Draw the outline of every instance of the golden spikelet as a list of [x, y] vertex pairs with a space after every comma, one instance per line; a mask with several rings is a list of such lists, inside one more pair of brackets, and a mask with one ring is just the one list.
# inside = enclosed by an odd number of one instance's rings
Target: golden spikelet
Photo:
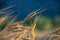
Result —
[[4, 22], [5, 18], [3, 17], [1, 18], [0, 19], [0, 24], [2, 24]]
[[24, 20], [23, 22], [35, 16], [35, 15], [39, 15], [38, 14], [43, 12], [48, 8], [42, 8], [40, 9], [39, 9], [30, 13]]

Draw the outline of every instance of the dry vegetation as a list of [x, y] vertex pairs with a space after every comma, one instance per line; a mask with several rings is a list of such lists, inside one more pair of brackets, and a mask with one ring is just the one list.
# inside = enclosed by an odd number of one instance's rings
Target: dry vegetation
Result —
[[[30, 13], [23, 21], [17, 22], [16, 23], [9, 24], [0, 32], [0, 40], [41, 40], [44, 39], [45, 40], [46, 39], [47, 40], [48, 37], [51, 37], [48, 39], [49, 40], [53, 38], [53, 36], [55, 37], [55, 36], [57, 36], [57, 38], [55, 38], [55, 40], [60, 40], [60, 38], [59, 37], [60, 37], [60, 29], [57, 30], [47, 34], [47, 32], [46, 32], [46, 35], [43, 36], [47, 36], [45, 37], [44, 38], [42, 37], [42, 38], [37, 38], [35, 34], [35, 31], [34, 31], [35, 28], [37, 23], [38, 17], [35, 18], [34, 22], [33, 22], [33, 24], [29, 26], [23, 24], [24, 22], [33, 17], [33, 16], [36, 16], [38, 14], [46, 10], [47, 8], [42, 8], [42, 9], [39, 9]], [[0, 26], [6, 19], [9, 19], [7, 17], [9, 17], [9, 15], [13, 14], [14, 12], [9, 12], [9, 14], [8, 15], [3, 16], [0, 18]], [[4, 9], [0, 10], [1, 12], [3, 12], [4, 15], [5, 13], [4, 10], [6, 10], [12, 7], [12, 6], [9, 6], [10, 7], [4, 8]], [[43, 31], [42, 34], [43, 34]], [[55, 34], [55, 33], [57, 33]], [[2, 14], [2, 13], [1, 13]], [[6, 17], [6, 18], [5, 17]], [[23, 26], [24, 25], [24, 26]], [[38, 34], [38, 33], [37, 33]], [[42, 35], [41, 35], [42, 36]], [[39, 36], [38, 36], [39, 37]], [[59, 37], [58, 37], [59, 36]], [[47, 38], [46, 37], [47, 37]]]

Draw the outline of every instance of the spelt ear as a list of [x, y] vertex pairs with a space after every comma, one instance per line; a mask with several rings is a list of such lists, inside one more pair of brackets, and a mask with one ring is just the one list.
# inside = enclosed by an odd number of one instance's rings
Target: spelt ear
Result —
[[45, 11], [46, 10], [48, 9], [44, 7], [44, 8], [39, 9], [30, 13], [29, 14], [24, 20], [26, 21], [27, 20], [35, 16], [36, 15], [37, 15]]

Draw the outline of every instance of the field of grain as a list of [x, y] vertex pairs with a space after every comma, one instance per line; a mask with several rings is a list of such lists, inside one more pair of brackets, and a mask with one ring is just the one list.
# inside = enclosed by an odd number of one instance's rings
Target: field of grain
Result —
[[[54, 20], [54, 24], [53, 21], [51, 19], [45, 16], [40, 17], [40, 15], [37, 14], [42, 14], [42, 12], [46, 11], [49, 7], [43, 7], [43, 8], [38, 9], [36, 11], [32, 11], [30, 14], [27, 15], [26, 18], [24, 18], [24, 20], [20, 21], [17, 22], [15, 19], [17, 19], [17, 18], [19, 14], [17, 16], [14, 16], [12, 14], [14, 14], [16, 11], [13, 11], [9, 9], [12, 8], [13, 6], [9, 6], [10, 7], [4, 8], [4, 9], [0, 10], [0, 15], [3, 15], [0, 17], [0, 40], [60, 40], [60, 19], [59, 19], [59, 16], [57, 16], [57, 20]], [[16, 21], [15, 23], [14, 21]], [[11, 16], [12, 15], [12, 16]]]

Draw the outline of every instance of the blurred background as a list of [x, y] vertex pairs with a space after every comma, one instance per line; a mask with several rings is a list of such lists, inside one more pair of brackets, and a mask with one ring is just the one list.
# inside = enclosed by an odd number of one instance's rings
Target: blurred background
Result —
[[[16, 13], [17, 14], [19, 13], [19, 15], [18, 18], [16, 19], [16, 21], [20, 21], [20, 20], [23, 20], [29, 13], [42, 7], [46, 7], [46, 6], [49, 6], [52, 7], [45, 11], [40, 15], [40, 19], [37, 26], [41, 26], [41, 27], [38, 27], [39, 29], [49, 29], [53, 27], [53, 28], [60, 27], [60, 0], [0, 0], [0, 10], [8, 6], [10, 6], [10, 5], [17, 5], [12, 8], [12, 10], [16, 11], [17, 10], [18, 12]], [[15, 14], [13, 14], [14, 16]], [[46, 26], [44, 27], [44, 26]], [[45, 28], [45, 27], [47, 27]]]
[[[29, 13], [42, 7], [47, 7], [47, 6], [50, 6], [51, 8], [49, 8], [49, 9], [43, 12], [39, 15], [39, 19], [37, 23], [37, 27], [36, 27], [36, 30], [43, 31], [45, 30], [45, 31], [50, 31], [56, 29], [60, 27], [60, 0], [0, 0], [0, 10], [6, 7], [11, 5], [16, 5], [12, 8], [13, 11], [16, 11], [17, 10], [17, 12], [14, 14], [13, 15], [18, 15], [18, 17], [16, 18], [15, 22], [17, 22], [23, 20]], [[4, 28], [4, 26], [6, 26], [9, 21], [6, 21], [5, 24], [2, 25], [0, 25], [0, 30], [2, 30]], [[29, 22], [32, 20], [28, 21]], [[18, 14], [19, 14], [19, 15]], [[33, 20], [33, 19], [32, 19]]]

